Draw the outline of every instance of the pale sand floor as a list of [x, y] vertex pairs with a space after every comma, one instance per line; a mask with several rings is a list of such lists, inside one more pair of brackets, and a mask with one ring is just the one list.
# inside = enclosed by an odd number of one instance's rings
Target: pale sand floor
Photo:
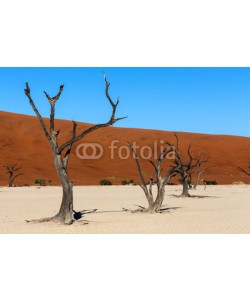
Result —
[[44, 187], [0, 188], [0, 233], [250, 233], [250, 185], [241, 186], [208, 186], [206, 192], [201, 185], [197, 191], [190, 191], [194, 195], [207, 196], [203, 198], [177, 198], [172, 195], [179, 195], [181, 191], [181, 186], [168, 186], [166, 190], [166, 197], [164, 205], [171, 209], [165, 214], [133, 214], [129, 212], [123, 212], [121, 208], [137, 209], [136, 205], [146, 206], [146, 200], [142, 191], [139, 186], [113, 186], [109, 187], [85, 186], [74, 188], [74, 207], [76, 211], [91, 209], [98, 209], [97, 213], [88, 214], [84, 216], [82, 220], [89, 221], [87, 225], [77, 222], [70, 226], [57, 225], [52, 223], [34, 224], [26, 223], [25, 220], [51, 216], [58, 211], [61, 199], [61, 187]]

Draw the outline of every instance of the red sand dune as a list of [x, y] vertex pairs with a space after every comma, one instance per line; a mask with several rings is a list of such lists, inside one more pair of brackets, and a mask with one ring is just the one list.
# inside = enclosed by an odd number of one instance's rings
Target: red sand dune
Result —
[[[79, 143], [101, 143], [104, 150], [104, 154], [102, 158], [95, 160], [87, 160], [79, 159], [76, 154], [76, 144], [73, 148], [69, 163], [69, 172], [71, 180], [77, 185], [97, 185], [101, 179], [111, 179], [114, 183], [118, 184], [125, 179], [138, 179], [138, 174], [137, 169], [133, 158], [125, 159], [119, 158], [118, 149], [122, 146], [127, 147], [127, 141], [136, 142], [140, 147], [147, 146], [153, 147], [156, 140], [158, 144], [158, 151], [162, 141], [169, 141], [172, 143], [175, 141], [172, 133], [163, 131], [140, 129], [132, 129], [112, 127], [108, 127], [97, 131], [89, 135]], [[58, 185], [59, 181], [54, 167], [51, 152], [47, 141], [44, 136], [38, 120], [36, 117], [10, 113], [0, 111], [0, 181], [1, 185], [7, 185], [7, 176], [6, 171], [2, 166], [8, 163], [17, 163], [22, 166], [22, 171], [24, 175], [19, 177], [16, 181], [17, 185], [27, 184], [34, 185], [35, 179], [40, 178], [52, 179], [52, 185]], [[241, 166], [247, 168], [250, 157], [250, 138], [232, 136], [185, 133], [178, 133], [180, 144], [180, 149], [185, 152], [189, 144], [192, 143], [192, 152], [197, 154], [204, 153], [210, 157], [208, 165], [213, 166], [206, 174], [201, 176], [205, 179], [215, 180], [220, 184], [230, 184], [236, 181], [242, 181], [246, 183], [250, 183], [250, 178], [237, 170], [237, 166]], [[70, 136], [71, 126], [71, 121], [56, 120], [56, 128], [60, 130], [59, 141], [63, 142]], [[152, 166], [145, 159], [142, 163], [144, 173], [150, 175], [152, 172]], [[118, 148], [114, 150], [114, 159], [112, 159], [110, 145], [113, 140], [117, 140], [116, 144]], [[90, 126], [89, 124], [78, 123], [78, 133], [82, 129]], [[121, 154], [125, 156], [128, 152], [124, 147]], [[46, 124], [48, 125], [48, 119], [45, 119]], [[149, 154], [145, 149], [145, 155]]]

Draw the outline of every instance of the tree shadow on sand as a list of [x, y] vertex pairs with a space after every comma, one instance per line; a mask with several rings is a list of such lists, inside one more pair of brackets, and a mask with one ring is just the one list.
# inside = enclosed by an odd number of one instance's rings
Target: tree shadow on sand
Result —
[[83, 218], [84, 215], [94, 213], [98, 210], [96, 209], [92, 209], [94, 210], [86, 210], [78, 211], [78, 212], [73, 210], [73, 218], [77, 221]]
[[[123, 208], [124, 213], [125, 212], [138, 213], [146, 213], [150, 214], [150, 213], [146, 208], [146, 207], [141, 206], [137, 205], [133, 205], [139, 208], [135, 210]], [[160, 214], [164, 213], [168, 213], [172, 211], [172, 210], [176, 210], [182, 207], [164, 207], [164, 206], [158, 211], [154, 213], [160, 213]]]
[[[134, 210], [126, 208], [122, 208], [121, 210], [100, 210], [96, 209], [88, 210], [77, 211], [79, 212], [74, 211], [74, 215], [73, 216], [76, 221], [78, 221], [84, 218], [85, 215], [90, 214], [94, 214], [113, 213], [122, 213], [129, 212], [133, 213], [140, 212], [144, 212], [144, 211], [146, 208], [142, 206], [137, 205], [133, 205], [135, 206], [139, 208], [139, 209]], [[158, 213], [168, 213], [174, 210], [176, 210], [181, 208], [183, 207], [165, 207], [163, 206]]]
[[210, 196], [196, 195], [191, 195], [188, 197], [184, 197], [181, 195], [180, 195], [170, 194], [172, 195], [168, 195], [176, 198], [201, 198], [199, 199], [206, 198], [219, 198], [221, 197], [214, 196]]

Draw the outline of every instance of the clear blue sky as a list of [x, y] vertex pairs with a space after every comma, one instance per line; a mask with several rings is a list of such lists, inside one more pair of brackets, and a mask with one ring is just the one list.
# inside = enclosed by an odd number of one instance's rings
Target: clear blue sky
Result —
[[49, 114], [49, 105], [43, 93], [44, 89], [53, 97], [57, 92], [60, 84], [65, 84], [65, 89], [56, 108], [56, 118], [66, 119], [92, 123], [106, 122], [110, 114], [110, 107], [105, 97], [102, 69], [106, 72], [108, 79], [111, 83], [110, 94], [114, 100], [120, 95], [120, 102], [116, 117], [128, 116], [128, 118], [119, 122], [115, 126], [166, 130], [220, 134], [226, 134], [250, 136], [250, 68], [112, 68], [105, 67], [101, 68], [0, 68], [0, 110], [31, 115], [35, 115], [23, 91], [26, 81], [28, 80], [33, 98], [42, 115], [48, 118]]

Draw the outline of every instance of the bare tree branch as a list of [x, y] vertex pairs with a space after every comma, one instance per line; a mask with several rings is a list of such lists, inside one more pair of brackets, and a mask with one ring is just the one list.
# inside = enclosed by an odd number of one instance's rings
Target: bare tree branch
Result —
[[148, 161], [151, 163], [155, 170], [155, 173], [159, 172], [158, 171], [158, 169], [154, 162], [151, 160]]
[[47, 98], [50, 103], [54, 103], [55, 104], [59, 98], [61, 94], [63, 91], [64, 85], [60, 85], [59, 91], [58, 92], [55, 96], [51, 98], [44, 90], [44, 92]]
[[191, 147], [191, 143], [188, 148], [188, 155], [190, 160], [189, 161], [189, 165], [191, 166], [193, 159], [193, 158], [190, 151]]
[[174, 131], [174, 135], [176, 139], [176, 148], [179, 152], [179, 140], [177, 135]]
[[[68, 148], [66, 152], [63, 161], [64, 159], [64, 164], [66, 170], [67, 168], [69, 156], [71, 152], [72, 146], [72, 144], [68, 145]], [[72, 131], [72, 138], [74, 139], [76, 135], [76, 129], [78, 125], [75, 121], [72, 121], [73, 128]]]
[[128, 142], [128, 144], [132, 151], [134, 155], [136, 163], [139, 173], [142, 183], [144, 187], [147, 187], [147, 185], [144, 177], [143, 174], [140, 164], [139, 159], [137, 152], [132, 143]]
[[57, 95], [51, 98], [44, 90], [44, 93], [46, 96], [51, 106], [50, 121], [50, 132], [54, 131], [54, 124], [55, 108], [55, 104], [59, 98], [61, 94], [63, 91], [64, 85], [61, 85], [59, 89], [59, 92], [56, 94]]
[[69, 140], [60, 146], [58, 150], [58, 154], [62, 154], [61, 153], [67, 146], [71, 145], [76, 142], [80, 140], [85, 136], [90, 133], [95, 131], [100, 128], [105, 128], [105, 127], [113, 125], [115, 123], [120, 120], [127, 118], [128, 117], [115, 118], [116, 108], [117, 110], [117, 105], [119, 104], [119, 100], [118, 100], [115, 105], [114, 103], [109, 95], [109, 89], [110, 83], [106, 81], [106, 76], [104, 73], [104, 79], [106, 86], [106, 90], [105, 88], [106, 95], [112, 107], [112, 112], [110, 120], [107, 122], [102, 124], [98, 124], [93, 126], [86, 130], [85, 130], [81, 133], [75, 137]]
[[[247, 175], [250, 176], [250, 170], [249, 172], [240, 167], [237, 167], [238, 170]], [[249, 168], [250, 168], [250, 167], [249, 166]]]
[[24, 175], [24, 173], [20, 173], [18, 174], [13, 177], [13, 181], [18, 177], [22, 175]]
[[30, 94], [30, 89], [28, 83], [26, 83], [26, 89], [24, 89], [24, 91], [27, 97], [29, 98], [30, 102], [31, 105], [39, 120], [43, 131], [46, 137], [50, 144], [51, 140], [51, 137], [48, 132], [46, 128], [45, 124], [42, 117], [36, 107], [34, 103]]

